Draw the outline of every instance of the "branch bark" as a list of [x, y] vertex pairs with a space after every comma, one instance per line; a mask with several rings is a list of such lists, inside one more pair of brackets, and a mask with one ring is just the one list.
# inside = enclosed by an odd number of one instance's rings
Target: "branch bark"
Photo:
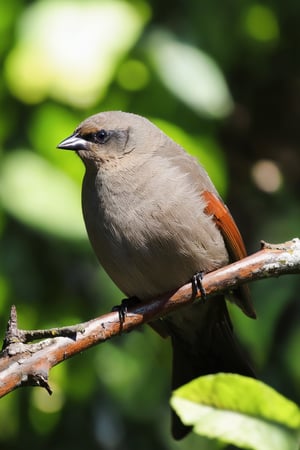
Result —
[[[65, 360], [93, 346], [105, 341], [122, 332], [128, 332], [140, 325], [157, 319], [196, 300], [202, 296], [199, 291], [195, 296], [190, 282], [176, 291], [162, 295], [146, 304], [141, 303], [129, 308], [123, 322], [120, 322], [119, 313], [116, 311], [78, 325], [48, 330], [36, 330], [30, 331], [18, 329], [16, 309], [12, 308], [2, 351], [0, 355], [0, 398], [18, 387], [27, 385], [44, 387], [51, 394], [48, 378], [50, 369]], [[233, 288], [240, 284], [270, 277], [276, 277], [286, 274], [295, 274], [300, 273], [300, 240], [296, 238], [283, 244], [273, 245], [263, 242], [261, 250], [239, 261], [205, 275], [202, 282], [207, 298], [216, 294]], [[28, 344], [35, 339], [44, 339], [39, 342]]]

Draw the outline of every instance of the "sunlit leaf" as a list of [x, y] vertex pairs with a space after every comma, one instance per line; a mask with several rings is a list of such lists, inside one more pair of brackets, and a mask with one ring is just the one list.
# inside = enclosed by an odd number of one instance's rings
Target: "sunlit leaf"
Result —
[[69, 239], [87, 239], [80, 208], [80, 187], [62, 172], [58, 170], [44, 159], [26, 150], [21, 150], [10, 153], [3, 159], [0, 176], [0, 199], [5, 209], [19, 220], [44, 232]]
[[243, 448], [259, 450], [296, 450], [299, 444], [300, 434], [300, 410], [295, 403], [287, 399], [268, 386], [254, 379], [234, 374], [221, 374], [211, 375], [201, 377], [176, 390], [173, 394], [171, 401], [172, 406], [185, 424], [193, 426], [196, 433], [227, 442]]
[[192, 109], [198, 113], [209, 117], [220, 118], [227, 116], [232, 110], [233, 104], [224, 76], [214, 60], [200, 49], [180, 41], [170, 34], [165, 32], [154, 32], [149, 39], [149, 53], [156, 69], [161, 79], [168, 89], [177, 97]]
[[39, 151], [39, 153], [52, 162], [64, 172], [72, 177], [76, 181], [81, 184], [82, 177], [84, 172], [84, 168], [79, 157], [72, 157], [69, 152], [63, 151], [56, 148], [59, 142], [67, 136], [71, 134], [80, 121], [78, 117], [73, 113], [58, 105], [51, 103], [41, 104], [41, 107], [36, 107], [28, 127], [28, 134], [33, 148]]
[[20, 20], [19, 25], [17, 44], [8, 56], [6, 63], [6, 75], [11, 91], [19, 98], [28, 103], [34, 103], [39, 102], [49, 96], [72, 105], [85, 108], [97, 103], [104, 95], [118, 64], [138, 38], [149, 16], [149, 8], [141, 1], [137, 8], [134, 4], [118, 0], [104, 0], [102, 1], [71, 2], [65, 1], [56, 2], [50, 1], [36, 2], [27, 8]]

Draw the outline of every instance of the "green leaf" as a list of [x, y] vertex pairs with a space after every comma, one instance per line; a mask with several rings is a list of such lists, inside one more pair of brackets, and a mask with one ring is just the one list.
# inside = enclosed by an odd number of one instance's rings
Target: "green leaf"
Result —
[[47, 0], [42, 2], [33, 2], [19, 18], [16, 44], [7, 57], [5, 67], [6, 78], [12, 92], [22, 101], [30, 104], [39, 103], [49, 96], [76, 107], [86, 108], [98, 104], [99, 100], [103, 98], [119, 64], [138, 39], [150, 15], [150, 10], [147, 4], [141, 1], [138, 5], [128, 2], [112, 0], [76, 2], [64, 1], [55, 2]]
[[81, 212], [80, 199], [80, 187], [67, 176], [46, 160], [31, 152], [24, 150], [20, 150], [8, 154], [2, 161], [0, 173], [0, 201], [5, 209], [16, 218], [24, 223], [41, 231], [60, 237], [73, 240], [87, 240]]
[[209, 437], [219, 439], [227, 443], [231, 443], [243, 448], [259, 450], [295, 450], [299, 449], [300, 429], [300, 410], [296, 404], [281, 395], [273, 389], [258, 380], [234, 374], [221, 374], [201, 377], [176, 390], [171, 399], [171, 404], [185, 425], [193, 425], [195, 433]]
[[150, 36], [148, 44], [149, 55], [156, 70], [161, 80], [172, 93], [176, 97], [197, 113], [206, 117], [220, 119], [229, 115], [232, 111], [233, 107], [233, 103], [225, 78], [217, 64], [211, 57], [198, 48], [180, 41], [173, 34], [162, 31], [156, 30]]

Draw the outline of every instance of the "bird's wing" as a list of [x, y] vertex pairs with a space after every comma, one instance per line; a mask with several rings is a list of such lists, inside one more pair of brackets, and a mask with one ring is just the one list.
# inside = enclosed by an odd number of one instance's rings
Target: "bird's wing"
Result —
[[[247, 254], [242, 237], [236, 224], [228, 209], [219, 196], [212, 192], [204, 191], [202, 194], [207, 203], [205, 211], [208, 215], [212, 215], [216, 224], [220, 230], [224, 239], [231, 261], [237, 261], [247, 256]], [[251, 301], [249, 289], [247, 285], [240, 285], [235, 296], [235, 301], [249, 317], [255, 318], [256, 314]]]

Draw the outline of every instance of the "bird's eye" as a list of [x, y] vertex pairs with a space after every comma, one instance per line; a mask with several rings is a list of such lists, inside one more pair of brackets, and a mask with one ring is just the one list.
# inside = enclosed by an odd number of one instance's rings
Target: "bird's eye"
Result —
[[95, 133], [95, 138], [96, 142], [101, 143], [99, 144], [104, 144], [108, 140], [110, 136], [110, 132], [103, 129], [102, 129]]

